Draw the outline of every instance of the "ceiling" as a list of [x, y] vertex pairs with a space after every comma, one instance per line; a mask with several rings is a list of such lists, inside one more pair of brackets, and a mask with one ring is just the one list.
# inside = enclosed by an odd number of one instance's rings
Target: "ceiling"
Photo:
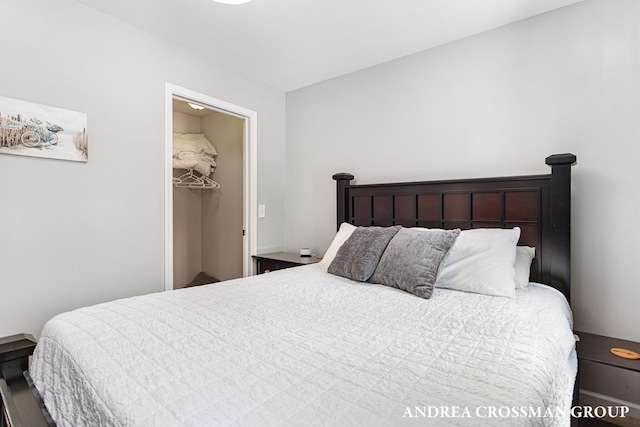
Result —
[[83, 3], [243, 74], [285, 91], [290, 91], [318, 82], [385, 62], [578, 2], [583, 0], [256, 0], [240, 5], [225, 5], [206, 0], [77, 0]]

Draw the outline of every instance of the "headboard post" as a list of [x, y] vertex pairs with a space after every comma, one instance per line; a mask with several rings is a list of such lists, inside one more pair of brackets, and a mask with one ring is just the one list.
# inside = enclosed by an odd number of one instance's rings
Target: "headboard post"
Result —
[[345, 173], [337, 173], [333, 175], [333, 179], [337, 181], [337, 229], [339, 229], [340, 225], [347, 220], [346, 217], [346, 202], [347, 204], [346, 188], [354, 178], [353, 174]]
[[546, 158], [546, 164], [552, 167], [551, 180], [551, 222], [553, 243], [550, 247], [554, 248], [551, 254], [551, 273], [555, 281], [554, 285], [560, 289], [564, 289], [565, 296], [570, 303], [571, 275], [570, 250], [571, 246], [570, 228], [571, 218], [571, 168], [576, 162], [576, 156], [569, 153], [552, 155]]

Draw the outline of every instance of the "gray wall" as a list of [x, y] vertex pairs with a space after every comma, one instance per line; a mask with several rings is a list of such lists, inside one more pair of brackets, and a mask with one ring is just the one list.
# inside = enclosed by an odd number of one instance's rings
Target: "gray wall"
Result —
[[5, 54], [0, 69], [0, 95], [87, 113], [89, 136], [89, 163], [79, 163], [0, 154], [0, 336], [24, 332], [38, 334], [45, 320], [62, 311], [117, 298], [163, 290], [164, 272], [164, 101], [165, 81], [256, 111], [258, 115], [258, 202], [268, 206], [269, 216], [258, 222], [258, 249], [283, 249], [285, 93], [251, 80], [72, 0], [3, 0], [0, 16], [0, 38]]
[[287, 249], [295, 251], [303, 245], [323, 254], [335, 232], [335, 185], [330, 176], [336, 172], [352, 172], [360, 183], [548, 173], [544, 160], [548, 154], [570, 152], [576, 154], [579, 162], [574, 169], [572, 236], [573, 305], [577, 329], [640, 341], [640, 290], [635, 249], [640, 233], [635, 225], [640, 213], [640, 167], [640, 2], [633, 0], [588, 0], [578, 4], [378, 66], [287, 93], [287, 191], [285, 240]]

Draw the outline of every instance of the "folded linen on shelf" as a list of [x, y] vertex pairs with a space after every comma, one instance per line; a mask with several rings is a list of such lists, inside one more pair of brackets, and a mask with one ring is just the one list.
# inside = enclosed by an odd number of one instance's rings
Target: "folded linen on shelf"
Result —
[[190, 152], [180, 152], [173, 156], [172, 163], [173, 168], [178, 169], [193, 169], [205, 176], [209, 176], [215, 169], [216, 163], [213, 157], [207, 155]]
[[187, 152], [207, 154], [213, 156], [217, 156], [217, 151], [213, 145], [204, 134], [187, 134], [173, 133], [173, 156], [180, 152]]
[[172, 167], [176, 169], [194, 169], [205, 177], [214, 172], [216, 165], [215, 159], [217, 155], [217, 151], [213, 145], [204, 134], [186, 134], [174, 133], [173, 138], [172, 153], [173, 157], [172, 162]]

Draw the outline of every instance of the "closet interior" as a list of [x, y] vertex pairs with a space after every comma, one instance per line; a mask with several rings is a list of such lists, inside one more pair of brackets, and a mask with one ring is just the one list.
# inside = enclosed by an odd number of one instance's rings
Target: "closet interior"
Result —
[[196, 104], [174, 98], [173, 105], [173, 253], [174, 289], [243, 277], [243, 159], [244, 119]]

